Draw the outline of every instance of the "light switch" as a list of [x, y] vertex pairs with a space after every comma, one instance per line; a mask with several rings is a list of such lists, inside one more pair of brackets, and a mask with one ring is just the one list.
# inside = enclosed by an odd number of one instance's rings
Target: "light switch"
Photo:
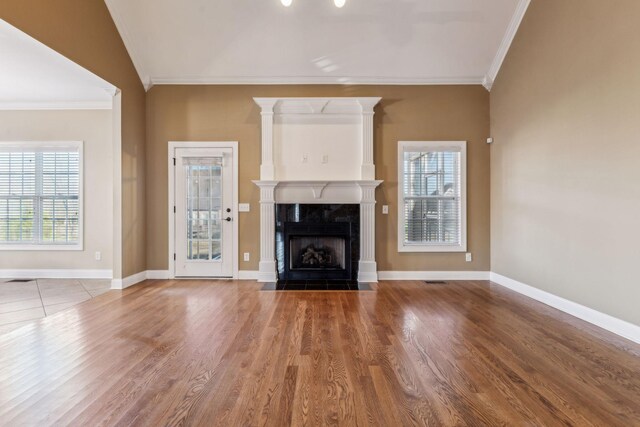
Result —
[[325, 154], [325, 155], [322, 156], [322, 162], [323, 164], [327, 164], [329, 161], [329, 156]]
[[239, 213], [240, 212], [250, 212], [250, 204], [248, 203], [240, 203], [238, 206]]
[[244, 256], [243, 255], [243, 260], [246, 262], [250, 261], [250, 254], [251, 253], [247, 252], [243, 254]]
[[382, 214], [387, 215], [389, 214], [389, 206], [387, 205], [383, 205], [382, 208]]

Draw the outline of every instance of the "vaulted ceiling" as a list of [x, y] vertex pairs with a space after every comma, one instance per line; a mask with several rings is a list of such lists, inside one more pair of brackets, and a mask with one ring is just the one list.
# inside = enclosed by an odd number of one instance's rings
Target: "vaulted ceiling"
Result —
[[0, 109], [10, 110], [21, 109], [90, 108], [111, 108], [113, 95], [117, 88], [21, 31], [0, 19]]
[[293, 0], [291, 7], [284, 7], [279, 0], [105, 0], [142, 79], [147, 85], [174, 83], [347, 83], [433, 84], [446, 83], [483, 84], [490, 86], [529, 2], [524, 0], [347, 0], [345, 7], [337, 8], [332, 0]]

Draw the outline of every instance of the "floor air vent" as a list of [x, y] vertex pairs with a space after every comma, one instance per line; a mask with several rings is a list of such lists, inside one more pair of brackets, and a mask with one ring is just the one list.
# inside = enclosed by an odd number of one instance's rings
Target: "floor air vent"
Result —
[[14, 279], [7, 282], [8, 283], [22, 283], [31, 282], [35, 280], [36, 279]]
[[432, 285], [441, 284], [445, 284], [448, 282], [444, 281], [425, 281], [424, 283]]

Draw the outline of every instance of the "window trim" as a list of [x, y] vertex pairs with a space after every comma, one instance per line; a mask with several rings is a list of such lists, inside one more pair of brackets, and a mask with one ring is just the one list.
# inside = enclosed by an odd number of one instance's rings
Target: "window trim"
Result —
[[74, 244], [35, 244], [13, 243], [0, 243], [0, 251], [84, 251], [84, 145], [84, 141], [0, 141], [0, 151], [7, 151], [14, 150], [18, 151], [50, 149], [60, 150], [65, 148], [78, 150], [79, 160], [79, 179], [78, 204], [79, 210], [78, 233], [78, 243]]
[[[398, 252], [413, 252], [418, 253], [422, 252], [445, 253], [467, 252], [467, 141], [399, 141], [397, 162], [398, 172], [398, 193], [397, 197], [398, 205], [397, 216], [398, 229], [397, 240]], [[418, 151], [426, 151], [444, 148], [449, 148], [460, 152], [460, 167], [461, 192], [460, 196], [461, 202], [461, 233], [459, 245], [428, 244], [423, 243], [415, 244], [406, 244], [404, 241], [404, 230], [405, 226], [404, 213], [404, 152], [413, 150]]]

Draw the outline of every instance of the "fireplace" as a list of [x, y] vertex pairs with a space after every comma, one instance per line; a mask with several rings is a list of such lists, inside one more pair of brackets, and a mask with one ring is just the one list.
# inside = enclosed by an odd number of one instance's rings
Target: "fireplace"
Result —
[[[380, 97], [353, 97], [307, 98], [274, 97], [253, 99], [261, 109], [261, 152], [260, 179], [253, 182], [260, 188], [260, 256], [258, 281], [268, 283], [285, 280], [293, 273], [321, 277], [325, 283], [337, 268], [334, 257], [344, 258], [343, 274], [347, 275], [350, 267], [350, 280], [362, 283], [377, 282], [378, 278], [375, 247], [376, 188], [383, 182], [376, 179], [374, 159], [374, 107], [381, 101]], [[308, 265], [300, 266], [295, 259], [290, 259], [291, 243], [284, 238], [286, 222], [321, 224], [347, 221], [351, 226], [349, 239], [344, 238], [344, 254], [340, 253], [342, 246], [336, 248], [337, 241], [295, 243], [297, 250], [305, 250]]]
[[279, 281], [356, 281], [359, 256], [359, 206], [354, 204], [319, 205], [309, 204], [281, 204], [276, 206], [276, 253]]

